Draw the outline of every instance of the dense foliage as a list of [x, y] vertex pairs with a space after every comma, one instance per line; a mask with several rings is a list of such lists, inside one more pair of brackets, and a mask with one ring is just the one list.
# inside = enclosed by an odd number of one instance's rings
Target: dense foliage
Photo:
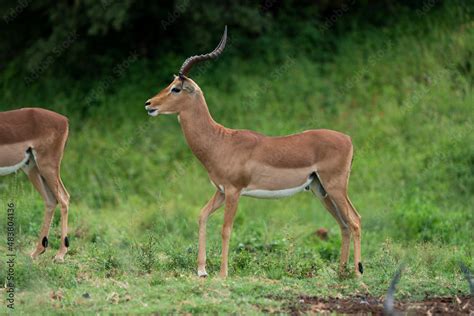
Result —
[[[225, 24], [229, 25], [231, 36], [236, 42], [237, 55], [243, 57], [264, 55], [268, 58], [288, 53], [288, 49], [309, 54], [316, 59], [323, 59], [337, 50], [336, 36], [364, 27], [377, 28], [389, 27], [409, 15], [417, 14], [421, 17], [425, 13], [439, 8], [442, 4], [440, 0], [420, 1], [377, 1], [373, 0], [357, 1], [322, 1], [317, 4], [312, 1], [273, 0], [253, 1], [193, 1], [189, 0], [163, 1], [127, 0], [123, 1], [107, 0], [48, 1], [8, 0], [0, 3], [0, 10], [2, 21], [0, 51], [0, 59], [4, 68], [13, 61], [18, 61], [15, 70], [33, 71], [41, 67], [47, 57], [53, 55], [60, 61], [48, 70], [76, 77], [100, 73], [109, 66], [118, 63], [123, 57], [124, 52], [135, 51], [143, 58], [164, 58], [171, 55], [180, 56], [204, 50], [215, 45], [215, 40]], [[466, 12], [473, 8], [459, 0], [456, 5]], [[255, 45], [256, 40], [266, 45]]]

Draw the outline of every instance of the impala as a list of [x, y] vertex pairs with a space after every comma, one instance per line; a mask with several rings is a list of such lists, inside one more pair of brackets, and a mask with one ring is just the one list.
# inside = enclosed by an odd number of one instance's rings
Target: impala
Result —
[[48, 236], [54, 211], [59, 202], [61, 210], [61, 246], [55, 257], [55, 261], [63, 261], [69, 245], [69, 241], [67, 236], [69, 195], [60, 178], [60, 165], [68, 135], [68, 121], [66, 117], [44, 109], [34, 108], [24, 108], [24, 109], [0, 112], [0, 175], [6, 175], [15, 172], [20, 169], [24, 171], [35, 188], [40, 194], [44, 201], [45, 206], [44, 219], [36, 249], [30, 254], [34, 260], [48, 248]]
[[161, 114], [177, 114], [185, 138], [193, 153], [208, 171], [209, 178], [217, 190], [201, 211], [199, 224], [198, 276], [206, 277], [206, 224], [209, 216], [225, 203], [224, 220], [222, 231], [222, 254], [220, 275], [225, 278], [228, 273], [228, 262], [229, 240], [240, 196], [247, 196], [261, 198], [278, 198], [292, 195], [301, 191], [310, 190], [319, 198], [338, 223], [342, 234], [342, 243], [340, 259], [340, 269], [345, 268], [349, 255], [351, 234], [354, 240], [354, 253], [355, 273], [359, 275], [364, 272], [361, 262], [361, 230], [360, 216], [349, 199], [347, 191], [353, 153], [351, 138], [339, 132], [328, 130], [311, 130], [283, 137], [269, 137], [253, 131], [229, 129], [215, 122], [210, 114], [202, 91], [198, 85], [186, 75], [193, 66], [199, 62], [218, 57], [224, 49], [227, 38], [227, 26], [217, 49], [208, 54], [192, 56], [185, 60], [179, 73], [169, 85], [155, 96], [145, 102], [145, 108], [152, 117]]

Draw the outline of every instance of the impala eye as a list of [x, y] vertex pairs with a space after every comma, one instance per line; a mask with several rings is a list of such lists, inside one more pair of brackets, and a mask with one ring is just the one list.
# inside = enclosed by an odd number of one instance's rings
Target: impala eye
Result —
[[171, 92], [175, 93], [179, 93], [181, 90], [182, 89], [178, 88], [175, 87], [171, 89]]

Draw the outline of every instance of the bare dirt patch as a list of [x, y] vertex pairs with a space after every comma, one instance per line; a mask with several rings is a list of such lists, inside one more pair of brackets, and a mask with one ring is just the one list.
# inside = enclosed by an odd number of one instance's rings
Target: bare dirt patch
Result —
[[[320, 314], [330, 313], [351, 314], [362, 314], [383, 315], [383, 298], [367, 297], [335, 298], [322, 298], [306, 296], [300, 296], [297, 301], [289, 303], [285, 307], [285, 311], [293, 315], [297, 315], [309, 313]], [[474, 298], [467, 296], [456, 296], [454, 297], [438, 297], [428, 298], [418, 301], [397, 301], [395, 304], [395, 310], [410, 315], [474, 315]]]

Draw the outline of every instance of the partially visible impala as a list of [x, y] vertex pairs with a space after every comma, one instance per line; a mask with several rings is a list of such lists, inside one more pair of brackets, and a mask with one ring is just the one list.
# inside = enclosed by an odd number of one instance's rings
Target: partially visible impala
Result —
[[69, 245], [67, 234], [68, 218], [69, 195], [64, 186], [60, 177], [60, 165], [68, 135], [68, 121], [66, 117], [48, 110], [37, 108], [24, 108], [24, 109], [0, 112], [0, 176], [9, 174], [21, 169], [25, 172], [33, 185], [43, 198], [45, 205], [44, 219], [36, 249], [30, 254], [34, 260], [48, 248], [48, 236], [54, 211], [59, 202], [61, 210], [61, 246], [55, 257], [55, 261], [63, 261]]
[[186, 140], [193, 153], [207, 169], [210, 179], [217, 191], [200, 212], [199, 225], [198, 276], [206, 276], [206, 224], [209, 216], [225, 203], [224, 223], [222, 230], [222, 255], [220, 275], [225, 278], [228, 273], [228, 262], [229, 240], [240, 196], [248, 196], [260, 198], [278, 198], [292, 195], [305, 190], [310, 190], [323, 201], [324, 205], [339, 224], [342, 235], [342, 243], [339, 269], [343, 269], [348, 261], [351, 235], [354, 240], [354, 253], [355, 273], [359, 275], [364, 272], [361, 262], [361, 225], [360, 216], [349, 199], [347, 191], [353, 153], [353, 147], [350, 137], [339, 132], [328, 130], [311, 130], [298, 134], [280, 137], [269, 137], [253, 131], [229, 129], [215, 122], [209, 112], [203, 93], [198, 85], [192, 80], [187, 75], [192, 66], [199, 62], [218, 57], [224, 49], [227, 38], [227, 26], [221, 41], [215, 50], [209, 54], [192, 56], [184, 62], [179, 73], [174, 79], [171, 84], [146, 102], [145, 107], [149, 115], [154, 116], [161, 114], [177, 114]]

